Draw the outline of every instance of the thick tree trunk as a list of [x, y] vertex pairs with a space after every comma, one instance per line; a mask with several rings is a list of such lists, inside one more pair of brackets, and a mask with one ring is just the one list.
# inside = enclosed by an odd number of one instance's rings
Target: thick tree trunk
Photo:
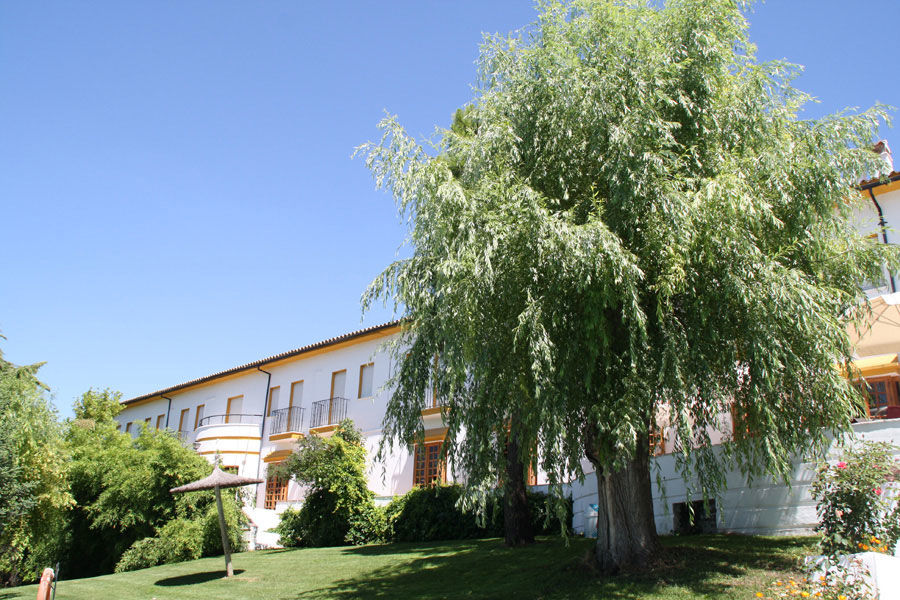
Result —
[[530, 511], [527, 498], [525, 480], [525, 465], [521, 462], [519, 444], [515, 431], [510, 431], [506, 452], [506, 462], [504, 492], [504, 527], [505, 545], [510, 546], [520, 546], [534, 543], [534, 532], [532, 527]]
[[659, 551], [659, 542], [654, 520], [649, 462], [648, 440], [642, 439], [637, 443], [638, 453], [619, 471], [611, 471], [596, 462], [596, 456], [588, 451], [588, 457], [596, 468], [598, 491], [598, 525], [596, 549], [596, 558], [599, 569], [605, 573], [614, 573], [624, 568], [635, 567], [646, 567]]

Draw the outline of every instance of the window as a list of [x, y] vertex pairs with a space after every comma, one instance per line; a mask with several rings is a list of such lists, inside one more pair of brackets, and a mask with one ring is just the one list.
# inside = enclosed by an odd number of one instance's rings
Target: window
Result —
[[534, 486], [538, 484], [537, 474], [534, 468], [534, 464], [529, 464], [527, 473], [526, 478], [526, 485], [530, 486]]
[[[242, 411], [243, 395], [232, 397], [227, 399], [226, 416], [225, 422], [240, 422], [240, 415]], [[237, 417], [236, 419], [232, 420], [233, 415]]]
[[131, 430], [132, 422], [127, 422], [125, 426], [125, 433], [131, 434]]
[[186, 409], [181, 410], [179, 421], [179, 432], [185, 432], [187, 427], [188, 421], [188, 417], [190, 409], [186, 407]]
[[441, 456], [442, 441], [437, 443], [417, 444], [415, 448], [413, 482], [413, 486], [429, 486], [445, 482], [445, 466]]
[[269, 394], [268, 403], [267, 416], [271, 416], [272, 410], [276, 410], [281, 406], [277, 406], [279, 401], [280, 391], [280, 386], [275, 386], [269, 389]]
[[276, 478], [268, 478], [266, 482], [266, 491], [264, 505], [264, 509], [275, 510], [277, 502], [287, 500], [288, 481]]
[[302, 405], [303, 387], [303, 380], [296, 381], [291, 384], [289, 403], [290, 407]]
[[665, 443], [666, 439], [665, 432], [654, 425], [651, 425], [649, 433], [649, 452], [651, 457], [663, 455], [665, 452]]
[[340, 397], [344, 397], [346, 377], [346, 370], [342, 370], [333, 372], [331, 386], [331, 398]]
[[369, 363], [360, 366], [360, 371], [358, 391], [358, 398], [364, 398], [372, 396], [373, 386], [374, 363]]
[[857, 388], [863, 396], [867, 398], [869, 409], [871, 416], [878, 416], [889, 406], [895, 406], [900, 404], [900, 391], [898, 381], [892, 378], [875, 378], [869, 377], [864, 380], [855, 384]]
[[202, 404], [197, 407], [195, 416], [195, 420], [194, 429], [196, 430], [201, 424], [203, 418], [205, 405]]
[[156, 422], [156, 429], [158, 430], [162, 428], [165, 416], [164, 414], [160, 414], [162, 415], [158, 415]]
[[152, 417], [147, 417], [146, 419], [145, 417], [144, 423], [148, 425], [148, 427], [152, 419]]

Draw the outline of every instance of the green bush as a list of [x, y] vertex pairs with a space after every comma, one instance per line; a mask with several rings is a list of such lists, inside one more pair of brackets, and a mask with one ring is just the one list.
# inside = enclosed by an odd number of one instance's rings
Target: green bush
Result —
[[309, 490], [298, 513], [287, 511], [282, 515], [282, 522], [272, 530], [280, 534], [282, 546], [332, 546], [369, 541], [374, 532], [369, 527], [370, 520], [373, 528], [379, 520], [374, 512], [373, 493], [368, 489], [365, 473], [365, 449], [360, 431], [354, 427], [352, 421], [344, 420], [329, 438], [312, 437], [301, 440], [296, 451], [280, 465], [270, 472], [269, 476], [292, 477]]
[[344, 538], [346, 542], [356, 545], [389, 541], [387, 515], [385, 507], [378, 507], [373, 504], [369, 504], [350, 518], [348, 531]]
[[301, 532], [302, 528], [302, 521], [300, 509], [288, 508], [280, 515], [280, 520], [278, 525], [271, 530], [279, 535], [278, 544], [285, 547], [294, 547], [301, 546], [302, 542]]
[[173, 519], [160, 529], [157, 536], [144, 538], [135, 542], [125, 551], [115, 567], [116, 572], [129, 571], [164, 564], [193, 560], [201, 557], [203, 545], [202, 522], [179, 519]]
[[[446, 485], [412, 489], [405, 495], [394, 499], [385, 509], [387, 525], [386, 538], [395, 541], [430, 541], [502, 536], [504, 531], [502, 497], [493, 498], [486, 504], [484, 523], [479, 523], [474, 513], [461, 510], [458, 506], [463, 490], [459, 484]], [[528, 492], [528, 500], [533, 528], [536, 534], [558, 534], [563, 530], [559, 520], [555, 513], [554, 504], [546, 494]], [[572, 500], [568, 499], [563, 519], [567, 531], [571, 529], [572, 511]]]
[[820, 521], [816, 529], [822, 533], [822, 551], [829, 555], [867, 551], [891, 552], [900, 537], [900, 503], [895, 499], [889, 499], [885, 493], [885, 485], [896, 480], [900, 472], [894, 454], [900, 450], [891, 444], [880, 442], [866, 442], [848, 450], [834, 466], [824, 462], [817, 468], [817, 477], [811, 488], [811, 496], [817, 500], [817, 511]]
[[[231, 493], [227, 490], [222, 490], [223, 511], [232, 552], [240, 552], [245, 550], [246, 546], [243, 536], [243, 530], [246, 524], [246, 518], [241, 510], [240, 501]], [[217, 507], [213, 501], [207, 508], [200, 521], [202, 529], [201, 535], [202, 549], [202, 556], [215, 556], [223, 554]]]

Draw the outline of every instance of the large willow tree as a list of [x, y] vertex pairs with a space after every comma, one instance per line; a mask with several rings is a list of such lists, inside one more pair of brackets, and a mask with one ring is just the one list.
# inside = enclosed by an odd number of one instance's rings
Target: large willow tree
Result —
[[[672, 0], [662, 8], [632, 1], [541, 2], [538, 22], [512, 36], [487, 38], [481, 51], [479, 87], [466, 117], [472, 126], [441, 131], [435, 144], [425, 147], [409, 137], [393, 117], [382, 122], [383, 140], [361, 148], [378, 184], [392, 191], [409, 226], [410, 256], [389, 266], [372, 284], [363, 304], [386, 298], [409, 320], [395, 351], [398, 364], [385, 426], [388, 437], [411, 443], [421, 434], [420, 412], [429, 386], [449, 405], [446, 453], [467, 473], [471, 490], [495, 486], [510, 432], [515, 432], [522, 461], [538, 460], [554, 485], [581, 475], [585, 456], [597, 473], [600, 514], [596, 557], [604, 570], [648, 563], [658, 548], [652, 505], [648, 440], [658, 418], [670, 426], [682, 474], [711, 494], [724, 481], [723, 470], [736, 466], [746, 473], [785, 474], [795, 453], [823, 448], [826, 432], [845, 430], [858, 399], [835, 366], [850, 355], [845, 322], [863, 299], [859, 282], [880, 278], [883, 263], [896, 266], [894, 253], [855, 232], [849, 220], [858, 198], [851, 184], [882, 166], [868, 149], [886, 115], [883, 107], [803, 121], [798, 112], [811, 98], [790, 85], [798, 67], [782, 62], [757, 63], [738, 0]], [[713, 451], [709, 431], [722, 428], [722, 414], [734, 414], [737, 432], [721, 453]]]

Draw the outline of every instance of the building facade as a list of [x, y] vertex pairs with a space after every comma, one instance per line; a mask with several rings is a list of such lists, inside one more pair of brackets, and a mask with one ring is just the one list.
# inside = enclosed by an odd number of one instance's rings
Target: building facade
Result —
[[373, 461], [381, 440], [381, 426], [390, 392], [384, 388], [393, 368], [385, 344], [400, 332], [399, 323], [390, 323], [343, 335], [124, 401], [123, 409], [117, 418], [121, 429], [136, 436], [142, 426], [175, 430], [183, 441], [212, 462], [218, 456], [222, 466], [244, 476], [264, 478], [266, 483], [257, 485], [245, 507], [259, 545], [274, 545], [278, 537], [266, 531], [278, 523], [278, 515], [288, 506], [302, 500], [302, 491], [296, 484], [267, 476], [269, 467], [287, 458], [299, 439], [311, 435], [329, 436], [339, 422], [348, 417], [363, 431], [369, 460], [368, 469], [369, 487], [382, 499], [405, 493], [415, 485], [452, 478], [441, 459], [440, 447], [447, 429], [443, 425], [442, 408], [428, 398], [423, 414], [425, 429], [424, 443], [413, 448], [394, 448], [383, 462]]

